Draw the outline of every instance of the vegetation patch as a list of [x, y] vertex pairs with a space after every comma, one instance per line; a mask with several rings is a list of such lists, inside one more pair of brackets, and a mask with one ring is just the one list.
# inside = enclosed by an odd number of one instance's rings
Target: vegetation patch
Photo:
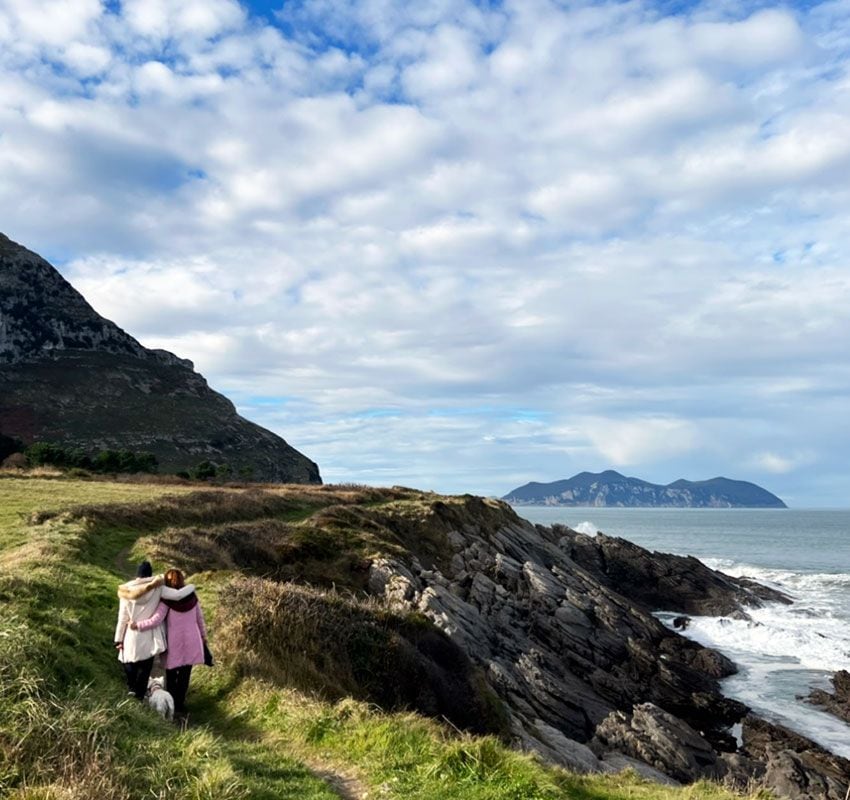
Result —
[[423, 616], [395, 614], [377, 602], [343, 597], [336, 593], [260, 579], [239, 577], [222, 589], [218, 621], [217, 643], [227, 661], [241, 675], [261, 676], [280, 685], [317, 693], [329, 699], [351, 697], [371, 702], [385, 710], [413, 710], [427, 716], [447, 720], [457, 727], [478, 732], [506, 733], [507, 717], [500, 703], [461, 649]]

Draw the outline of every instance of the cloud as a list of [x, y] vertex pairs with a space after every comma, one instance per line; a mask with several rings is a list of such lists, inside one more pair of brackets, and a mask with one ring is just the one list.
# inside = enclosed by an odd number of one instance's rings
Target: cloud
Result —
[[698, 431], [693, 423], [682, 419], [649, 417], [634, 419], [591, 419], [584, 422], [583, 426], [594, 447], [615, 466], [646, 464], [693, 450], [699, 441]]
[[[531, 477], [548, 480], [578, 471], [623, 465], [660, 482], [753, 470], [821, 501], [841, 494], [834, 476], [850, 441], [834, 424], [850, 385], [843, 344], [850, 336], [850, 233], [848, 62], [850, 21], [839, 3], [805, 8], [697, 4], [672, 15], [650, 2], [565, 5], [547, 2], [293, 2], [266, 18], [233, 1], [26, 3], [10, 0], [0, 5], [0, 189], [5, 232], [55, 260], [98, 309], [148, 343], [192, 357], [214, 385], [236, 395], [245, 413], [278, 430], [320, 462], [327, 477], [501, 493]], [[806, 470], [779, 468], [810, 453]]]
[[754, 460], [755, 465], [767, 472], [777, 474], [781, 474], [789, 472], [794, 469], [796, 465], [794, 460], [771, 452], [765, 452], [758, 455]]

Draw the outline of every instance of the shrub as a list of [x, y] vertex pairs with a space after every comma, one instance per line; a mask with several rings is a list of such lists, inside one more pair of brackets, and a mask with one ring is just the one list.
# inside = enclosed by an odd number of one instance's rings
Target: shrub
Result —
[[336, 700], [348, 696], [371, 702], [386, 710], [413, 710], [431, 717], [448, 719], [457, 726], [470, 731], [506, 733], [507, 719], [504, 707], [462, 650], [431, 622], [418, 615], [394, 613], [374, 601], [347, 599], [335, 593], [255, 578], [237, 578], [224, 589], [227, 598], [219, 610], [218, 646], [227, 662], [241, 674], [254, 675]]
[[201, 462], [191, 471], [191, 477], [197, 480], [207, 480], [216, 477], [218, 466], [207, 459]]
[[33, 466], [52, 466], [68, 469], [81, 469], [101, 473], [152, 473], [157, 470], [158, 464], [156, 457], [151, 453], [144, 452], [136, 453], [126, 450], [102, 450], [92, 458], [81, 449], [68, 447], [56, 443], [46, 442], [36, 442], [27, 448], [25, 452], [29, 464]]
[[2, 467], [5, 469], [24, 469], [29, 465], [25, 455], [21, 452], [16, 452], [6, 457], [2, 462]]

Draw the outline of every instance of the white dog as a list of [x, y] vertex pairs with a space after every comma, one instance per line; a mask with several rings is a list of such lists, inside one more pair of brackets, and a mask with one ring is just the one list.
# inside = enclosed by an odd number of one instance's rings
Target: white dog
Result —
[[164, 687], [164, 678], [150, 678], [148, 685], [148, 690], [146, 696], [148, 705], [167, 720], [173, 720], [174, 712], [174, 701], [172, 696]]

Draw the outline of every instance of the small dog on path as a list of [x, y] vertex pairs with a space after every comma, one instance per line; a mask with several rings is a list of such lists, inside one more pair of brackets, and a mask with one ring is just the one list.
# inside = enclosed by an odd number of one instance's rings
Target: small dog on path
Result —
[[172, 696], [164, 687], [164, 678], [150, 678], [148, 685], [148, 690], [146, 695], [146, 699], [149, 706], [162, 716], [165, 720], [173, 720], [174, 714], [174, 701]]

